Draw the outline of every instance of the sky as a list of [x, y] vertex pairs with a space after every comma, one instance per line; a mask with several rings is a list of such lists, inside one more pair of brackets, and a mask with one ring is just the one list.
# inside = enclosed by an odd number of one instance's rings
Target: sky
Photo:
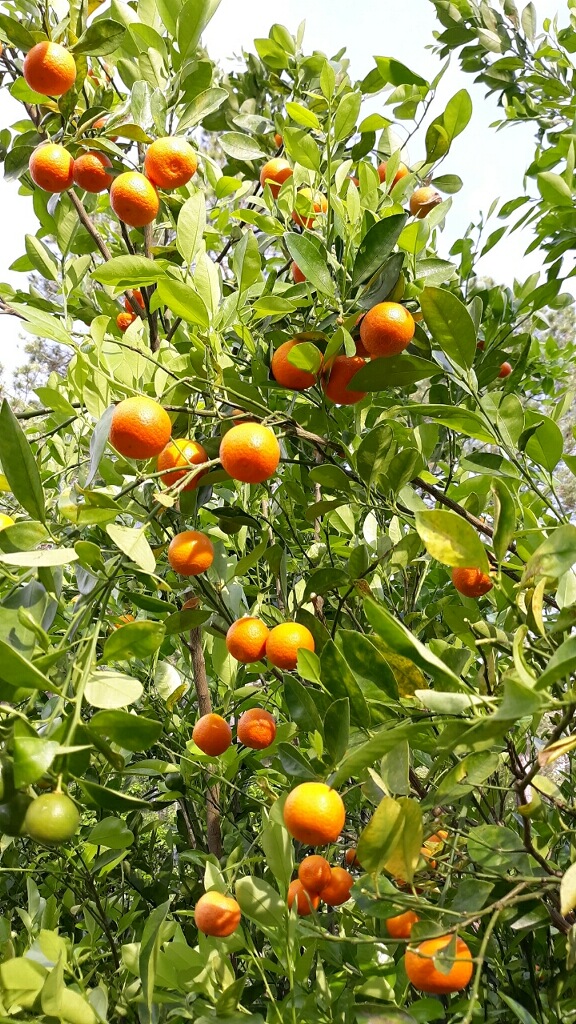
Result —
[[[240, 17], [238, 0], [223, 0], [203, 37], [211, 57], [224, 63], [243, 49], [254, 52], [253, 39], [268, 35], [272, 21], [280, 21], [294, 34], [300, 22], [305, 21], [304, 52], [320, 50], [331, 57], [345, 45], [351, 64], [350, 73], [353, 80], [362, 78], [374, 65], [373, 56], [393, 56], [429, 79], [439, 72], [439, 60], [431, 51], [434, 30], [439, 29], [431, 0], [406, 0], [394, 5], [388, 0], [376, 4], [368, 0], [290, 0], [282, 5], [263, 4], [262, 0], [242, 0]], [[474, 85], [473, 76], [461, 73], [454, 58], [429, 115], [441, 113], [450, 97], [463, 87], [471, 93], [474, 111], [471, 124], [455, 142], [441, 172], [459, 174], [465, 184], [461, 192], [454, 196], [441, 246], [441, 255], [446, 256], [454, 239], [459, 237], [471, 221], [476, 222], [480, 211], [487, 212], [494, 199], [507, 200], [523, 193], [523, 175], [533, 153], [533, 133], [530, 126], [516, 125], [499, 132], [489, 126], [500, 116], [495, 100], [484, 98], [484, 87]], [[12, 262], [24, 253], [24, 233], [34, 233], [37, 226], [30, 197], [18, 196], [18, 182], [7, 183], [0, 177], [0, 207], [3, 212], [2, 243], [0, 247], [0, 281], [26, 288], [25, 276], [8, 270]], [[518, 232], [491, 251], [479, 266], [480, 271], [507, 285], [516, 277], [522, 280], [540, 267], [538, 254], [523, 255], [530, 238]], [[8, 372], [23, 362], [19, 325], [13, 317], [3, 316], [0, 363]], [[21, 108], [4, 90], [0, 90], [0, 125], [4, 126], [21, 117]], [[566, 22], [566, 0], [536, 0], [539, 22], [560, 10], [560, 22]], [[424, 157], [419, 145], [412, 146], [406, 155], [415, 162]], [[371, 101], [370, 110], [384, 109], [381, 98]], [[494, 217], [489, 230], [494, 230], [501, 223]]]

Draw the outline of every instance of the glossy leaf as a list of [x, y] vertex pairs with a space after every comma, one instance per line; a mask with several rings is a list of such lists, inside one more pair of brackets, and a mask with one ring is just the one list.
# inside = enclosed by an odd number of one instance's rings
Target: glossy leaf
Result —
[[423, 314], [434, 341], [453, 363], [468, 370], [472, 366], [476, 353], [476, 330], [472, 319], [465, 305], [456, 295], [444, 289], [426, 287], [419, 298]]
[[6, 399], [3, 400], [0, 410], [0, 460], [4, 474], [16, 499], [32, 518], [46, 523], [45, 500], [37, 464], [27, 439], [16, 417], [12, 411]]
[[456, 513], [448, 510], [427, 510], [415, 512], [415, 523], [417, 531], [429, 554], [443, 564], [453, 567], [475, 567], [486, 573], [490, 570], [485, 548], [473, 526]]
[[371, 227], [362, 240], [357, 252], [352, 273], [352, 286], [359, 284], [376, 274], [394, 248], [407, 220], [406, 214], [395, 214], [378, 222]]

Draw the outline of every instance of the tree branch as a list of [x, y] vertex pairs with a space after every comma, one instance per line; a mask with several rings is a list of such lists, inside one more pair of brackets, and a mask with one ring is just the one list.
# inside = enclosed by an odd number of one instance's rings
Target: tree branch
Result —
[[[190, 630], [189, 648], [191, 652], [193, 675], [200, 715], [211, 714], [212, 707], [202, 646], [201, 631], [198, 626]], [[220, 787], [217, 783], [208, 786], [206, 797], [207, 829], [207, 844], [209, 853], [214, 854], [219, 860], [222, 855], [222, 845], [220, 815]]]

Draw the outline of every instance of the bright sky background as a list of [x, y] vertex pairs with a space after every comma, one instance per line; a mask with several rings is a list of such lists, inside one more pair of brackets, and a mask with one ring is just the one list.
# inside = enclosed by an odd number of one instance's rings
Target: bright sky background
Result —
[[[370, 0], [292, 0], [282, 5], [263, 4], [262, 0], [242, 0], [240, 13], [238, 0], [223, 0], [203, 39], [213, 59], [225, 61], [243, 49], [253, 50], [253, 38], [267, 36], [273, 20], [281, 21], [293, 34], [301, 21], [306, 20], [305, 51], [320, 50], [331, 56], [346, 45], [352, 79], [361, 79], [374, 65], [373, 56], [393, 56], [430, 79], [438, 72], [439, 63], [428, 47], [433, 41], [433, 31], [439, 27], [430, 0], [403, 0], [391, 10], [391, 2], [374, 3]], [[522, 177], [533, 153], [533, 132], [529, 126], [514, 125], [498, 133], [488, 126], [499, 116], [495, 101], [484, 99], [484, 87], [474, 85], [473, 76], [460, 74], [455, 59], [443, 81], [433, 114], [441, 113], [448, 99], [464, 86], [471, 93], [474, 109], [472, 123], [455, 144], [442, 166], [442, 173], [458, 173], [465, 183], [461, 192], [454, 196], [442, 247], [446, 256], [451, 244], [482, 211], [487, 212], [494, 199], [506, 200], [523, 193]], [[25, 287], [24, 275], [8, 271], [10, 264], [24, 252], [24, 233], [34, 233], [37, 226], [30, 199], [18, 196], [18, 182], [6, 183], [0, 177], [0, 204], [3, 226], [0, 254], [0, 280]], [[485, 257], [482, 272], [503, 283], [511, 283], [514, 277], [522, 279], [540, 268], [538, 254], [523, 256], [529, 237], [518, 233], [503, 241]], [[6, 315], [1, 320], [0, 362], [8, 371], [23, 362], [18, 323]], [[540, 30], [543, 19], [560, 11], [561, 24], [567, 21], [565, 0], [536, 0]], [[2, 89], [0, 93], [0, 125], [9, 124], [20, 116], [20, 106]], [[408, 156], [415, 161], [424, 157], [420, 148], [411, 147]], [[494, 217], [491, 230], [499, 223]]]

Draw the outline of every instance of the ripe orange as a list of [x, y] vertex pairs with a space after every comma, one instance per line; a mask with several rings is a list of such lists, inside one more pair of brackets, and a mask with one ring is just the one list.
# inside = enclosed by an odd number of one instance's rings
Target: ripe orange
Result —
[[260, 174], [260, 183], [263, 189], [268, 183], [272, 195], [276, 198], [280, 191], [281, 186], [287, 179], [293, 175], [293, 170], [287, 160], [275, 157], [268, 161], [263, 167]]
[[[400, 162], [393, 180], [391, 187], [394, 187], [403, 177], [407, 176], [410, 172], [409, 168], [402, 162]], [[379, 178], [381, 183], [385, 183], [386, 175], [387, 161], [379, 163], [377, 170]]]
[[135, 621], [134, 615], [130, 613], [126, 613], [118, 617], [113, 624], [115, 629], [121, 628], [122, 626], [131, 622]]
[[409, 344], [415, 334], [415, 322], [410, 312], [401, 304], [391, 301], [384, 301], [373, 306], [363, 317], [360, 327], [360, 338], [371, 356], [380, 356], [389, 357], [401, 353]]
[[232, 934], [239, 925], [241, 917], [240, 908], [236, 900], [215, 891], [210, 891], [202, 895], [196, 905], [194, 912], [195, 923], [200, 931], [207, 935], [218, 937], [226, 937]]
[[296, 367], [288, 360], [288, 356], [292, 349], [301, 343], [297, 338], [285, 342], [274, 352], [271, 362], [271, 371], [274, 378], [278, 383], [292, 390], [301, 391], [313, 386], [316, 382], [316, 374]]
[[498, 374], [498, 378], [505, 378], [512, 373], [512, 365], [506, 361], [501, 364], [500, 369]]
[[296, 622], [286, 622], [278, 625], [271, 630], [267, 639], [266, 648], [266, 655], [271, 664], [278, 668], [286, 670], [296, 669], [298, 649], [302, 648], [314, 652], [315, 648], [314, 639], [310, 631], [304, 626]]
[[306, 281], [305, 275], [302, 272], [298, 266], [294, 260], [291, 264], [291, 273], [294, 283], [302, 283]]
[[357, 869], [362, 870], [362, 866], [358, 860], [356, 853], [357, 853], [356, 848], [351, 848], [346, 851], [345, 856], [345, 862], [348, 867], [353, 867]]
[[331, 880], [331, 869], [330, 865], [326, 859], [319, 855], [312, 855], [305, 858], [300, 864], [298, 870], [298, 877], [303, 887], [310, 893], [315, 895], [319, 894], [322, 890]]
[[363, 358], [364, 359], [370, 359], [370, 354], [363, 344], [362, 340], [359, 338], [355, 340], [356, 348], [355, 355]]
[[297, 225], [311, 230], [314, 226], [316, 218], [313, 214], [326, 213], [328, 206], [326, 197], [320, 193], [316, 192], [309, 187], [305, 187], [298, 192], [298, 196], [304, 198], [304, 213], [310, 215], [302, 216], [296, 208], [292, 213], [292, 219]]
[[314, 782], [306, 782], [298, 785], [289, 793], [284, 805], [283, 818], [288, 832], [296, 839], [308, 845], [317, 846], [336, 841], [344, 827], [345, 817], [345, 810], [343, 802], [339, 794], [324, 783]]
[[437, 848], [441, 848], [444, 841], [448, 836], [447, 832], [443, 830], [440, 830], [436, 833], [435, 833], [426, 839], [424, 844], [421, 848], [421, 854], [429, 863], [430, 869], [435, 869], [437, 866], [437, 862], [434, 858], [434, 854], [437, 852]]
[[275, 133], [274, 137], [274, 141], [277, 148], [280, 148], [283, 144], [283, 138], [281, 134], [279, 133]]
[[[100, 132], [105, 130], [108, 118], [104, 117], [100, 117], [92, 126], [92, 130]], [[115, 142], [119, 138], [116, 136], [110, 136], [110, 141]]]
[[146, 152], [144, 162], [144, 172], [153, 184], [162, 189], [175, 189], [187, 184], [197, 170], [198, 162], [196, 154], [185, 138], [164, 137], [157, 140], [150, 145]]
[[[202, 445], [191, 439], [178, 439], [170, 441], [158, 456], [157, 465], [158, 470], [167, 470], [160, 478], [166, 486], [172, 486], [185, 477], [193, 468], [207, 462], [209, 457]], [[187, 491], [193, 490], [199, 485], [201, 478], [205, 474], [206, 470], [194, 475], [182, 490]]]
[[222, 716], [214, 713], [209, 713], [202, 716], [196, 723], [193, 729], [192, 738], [197, 747], [206, 754], [212, 756], [219, 756], [230, 747], [232, 740], [231, 728]]
[[74, 161], [71, 155], [63, 146], [53, 143], [39, 145], [33, 152], [29, 161], [29, 169], [32, 179], [37, 186], [50, 193], [62, 193], [71, 187], [73, 183]]
[[412, 926], [420, 920], [418, 916], [412, 911], [407, 911], [399, 915], [390, 918], [385, 921], [389, 934], [392, 938], [399, 939], [405, 939], [410, 937]]
[[266, 749], [273, 743], [276, 735], [276, 722], [272, 714], [261, 708], [251, 708], [242, 714], [237, 724], [237, 737], [240, 742], [251, 749], [258, 750]]
[[280, 447], [275, 435], [267, 426], [253, 422], [245, 422], [234, 426], [225, 434], [220, 444], [219, 455], [223, 468], [233, 479], [248, 483], [259, 483], [271, 477], [277, 469], [280, 459]]
[[112, 166], [111, 162], [105, 154], [90, 151], [82, 154], [74, 161], [73, 175], [75, 183], [81, 188], [88, 192], [95, 194], [106, 190], [110, 188], [114, 179], [112, 175], [108, 173], [106, 169]]
[[430, 186], [416, 188], [410, 199], [409, 207], [411, 214], [419, 219], [424, 219], [431, 210], [442, 202], [442, 197]]
[[171, 431], [171, 421], [166, 411], [153, 399], [140, 395], [123, 400], [115, 407], [112, 417], [109, 439], [113, 447], [126, 458], [147, 459], [159, 454], [169, 440]]
[[329, 883], [320, 891], [320, 899], [330, 906], [338, 906], [346, 902], [349, 898], [351, 889], [354, 883], [353, 876], [345, 869], [341, 867], [333, 867], [331, 870], [331, 877]]
[[114, 212], [120, 220], [132, 227], [141, 227], [153, 222], [159, 210], [159, 197], [155, 186], [142, 174], [136, 171], [128, 171], [122, 173], [114, 179], [110, 191], [110, 203]]
[[330, 362], [329, 366], [322, 379], [322, 386], [325, 394], [334, 403], [340, 405], [349, 405], [357, 403], [366, 397], [367, 392], [356, 391], [348, 388], [349, 383], [357, 372], [364, 366], [366, 361], [357, 355], [350, 357], [343, 355], [338, 355]]
[[489, 592], [492, 588], [493, 584], [488, 575], [476, 568], [458, 568], [456, 567], [452, 569], [452, 580], [453, 584], [458, 591], [465, 596], [473, 598], [477, 598], [482, 596]]
[[137, 318], [136, 314], [132, 312], [120, 312], [116, 318], [116, 323], [119, 329], [124, 333], [128, 328]]
[[[142, 309], [144, 312], [145, 305], [142, 293], [140, 289], [133, 289], [132, 294], [133, 298]], [[125, 309], [129, 312], [133, 312], [133, 308], [127, 296], [124, 300], [124, 305]]]
[[266, 642], [270, 631], [264, 622], [256, 617], [247, 616], [239, 619], [232, 623], [227, 632], [226, 639], [226, 645], [229, 653], [237, 660], [245, 664], [256, 662], [264, 658], [266, 650]]
[[61, 96], [72, 88], [76, 79], [76, 67], [73, 55], [66, 49], [58, 43], [44, 40], [31, 48], [24, 59], [23, 68], [23, 76], [28, 86], [35, 91], [44, 95], [55, 96]]
[[450, 944], [451, 936], [446, 935], [421, 942], [416, 949], [408, 949], [404, 958], [404, 964], [407, 976], [414, 987], [422, 992], [439, 995], [446, 995], [459, 991], [467, 986], [471, 979], [473, 971], [473, 963], [470, 949], [462, 939], [457, 938], [455, 958], [449, 972], [444, 974], [436, 968], [432, 957]]
[[318, 895], [307, 892], [299, 879], [295, 879], [289, 885], [287, 897], [287, 903], [289, 910], [296, 903], [297, 912], [299, 916], [308, 916], [318, 907], [320, 900]]
[[214, 557], [214, 549], [212, 543], [207, 535], [199, 531], [189, 530], [176, 534], [172, 539], [168, 548], [168, 560], [171, 567], [174, 571], [183, 576], [195, 576], [207, 571], [212, 564]]

